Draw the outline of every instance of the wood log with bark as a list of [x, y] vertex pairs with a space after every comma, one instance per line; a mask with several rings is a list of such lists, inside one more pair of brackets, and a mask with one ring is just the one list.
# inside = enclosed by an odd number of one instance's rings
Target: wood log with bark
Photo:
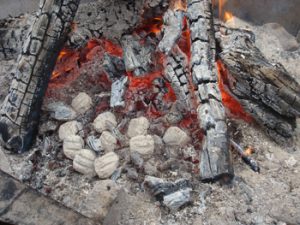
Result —
[[71, 25], [79, 4], [79, 0], [61, 0], [57, 1], [51, 0], [44, 0], [40, 2], [40, 8], [36, 18], [25, 41], [17, 63], [17, 68], [8, 94], [0, 110], [0, 130], [1, 138], [4, 143], [5, 147], [15, 152], [22, 152], [29, 149], [36, 134], [40, 116], [42, 101], [52, 72], [54, 68], [57, 57], [66, 40], [67, 35], [71, 29]]

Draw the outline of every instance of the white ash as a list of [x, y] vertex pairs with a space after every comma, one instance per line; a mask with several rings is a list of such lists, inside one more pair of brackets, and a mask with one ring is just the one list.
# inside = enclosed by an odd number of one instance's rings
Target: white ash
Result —
[[149, 158], [153, 155], [154, 151], [154, 141], [152, 136], [148, 135], [140, 135], [130, 139], [130, 143], [129, 144], [131, 153], [136, 152], [137, 152], [144, 158]]
[[119, 165], [119, 157], [116, 153], [112, 152], [108, 152], [110, 153], [107, 153], [101, 157], [97, 158], [95, 161], [94, 167], [97, 174], [100, 179], [106, 179], [110, 177], [118, 167]]
[[163, 137], [163, 141], [164, 141], [166, 145], [173, 146], [185, 146], [190, 140], [190, 139], [186, 133], [182, 130], [180, 128], [176, 127], [173, 126], [173, 127], [168, 128]]
[[110, 106], [111, 108], [118, 107], [125, 107], [124, 94], [125, 94], [126, 86], [128, 82], [128, 77], [126, 76], [124, 76], [119, 79], [113, 82], [111, 87], [111, 91]]
[[60, 141], [61, 140], [63, 140], [68, 137], [72, 135], [76, 135], [81, 129], [82, 131], [82, 124], [76, 121], [69, 121], [71, 122], [67, 122], [61, 125], [58, 132]]
[[106, 130], [109, 130], [109, 122], [113, 127], [117, 126], [117, 123], [116, 118], [114, 114], [108, 111], [103, 113], [102, 113], [96, 117], [96, 118], [93, 123], [94, 128], [97, 132], [101, 133]]
[[81, 173], [90, 177], [94, 177], [96, 175], [94, 166], [94, 162], [96, 158], [96, 155], [94, 151], [87, 149], [81, 149], [75, 156], [73, 163], [73, 167], [77, 172]]
[[83, 149], [84, 145], [84, 141], [80, 136], [76, 135], [73, 135], [66, 137], [63, 142], [63, 151], [65, 156], [70, 159], [74, 159], [76, 154], [82, 149]]
[[146, 135], [150, 124], [147, 118], [145, 117], [140, 117], [138, 118], [132, 119], [129, 123], [127, 134], [127, 136], [131, 138], [140, 135]]
[[71, 104], [75, 111], [81, 114], [83, 114], [89, 110], [92, 106], [92, 100], [90, 96], [84, 92], [81, 92], [73, 99]]
[[49, 121], [46, 121], [39, 126], [39, 134], [44, 134], [48, 132], [52, 132], [57, 130], [58, 126], [58, 122], [51, 120], [47, 120]]
[[54, 102], [47, 105], [45, 110], [49, 112], [50, 112], [50, 116], [54, 119], [60, 121], [67, 121], [74, 120], [77, 116], [77, 114], [72, 107], [69, 106], [62, 102]]
[[96, 152], [100, 152], [103, 151], [103, 150], [100, 138], [98, 138], [92, 135], [93, 136], [88, 136], [86, 140], [87, 144], [90, 148]]
[[110, 152], [115, 150], [117, 146], [117, 139], [109, 132], [108, 131], [104, 131], [101, 135], [100, 138], [101, 145], [104, 151], [106, 152]]
[[88, 195], [84, 200], [80, 206], [79, 211], [84, 215], [90, 218], [98, 220], [103, 220], [107, 214], [110, 207], [116, 198], [120, 190], [120, 188], [116, 183], [111, 180], [103, 180], [99, 181], [96, 181], [93, 188]]

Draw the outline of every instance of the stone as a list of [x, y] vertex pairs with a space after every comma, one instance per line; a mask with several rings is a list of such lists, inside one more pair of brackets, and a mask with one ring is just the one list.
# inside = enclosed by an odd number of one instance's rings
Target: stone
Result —
[[110, 207], [111, 206], [118, 195], [120, 188], [116, 183], [111, 180], [103, 180], [95, 182], [95, 183], [93, 188], [88, 195], [84, 200], [80, 207], [79, 211], [84, 215], [89, 218], [97, 220], [103, 220], [107, 214]]
[[79, 151], [83, 149], [84, 145], [84, 141], [80, 136], [76, 135], [72, 135], [67, 137], [66, 137], [63, 142], [63, 151], [65, 156], [70, 159], [74, 159], [76, 154], [78, 154]]
[[101, 145], [105, 152], [110, 152], [115, 150], [117, 146], [117, 140], [110, 132], [106, 131], [104, 131], [100, 137]]
[[118, 167], [119, 165], [119, 157], [116, 153], [112, 152], [108, 152], [110, 153], [107, 153], [101, 157], [97, 158], [95, 161], [94, 167], [97, 174], [100, 179], [106, 179], [110, 177]]
[[50, 116], [54, 119], [58, 120], [59, 121], [68, 121], [73, 120], [76, 118], [77, 114], [71, 107], [62, 102], [54, 102], [52, 103], [51, 103], [46, 106], [46, 110], [50, 112]]
[[101, 139], [94, 136], [89, 136], [86, 140], [87, 144], [90, 148], [96, 152], [100, 152], [103, 151], [102, 145], [100, 140]]
[[140, 135], [146, 135], [150, 124], [147, 118], [143, 117], [139, 117], [139, 118], [132, 119], [129, 123], [127, 134], [130, 138]]
[[102, 133], [104, 131], [109, 129], [109, 125], [108, 127], [107, 123], [111, 123], [114, 127], [118, 125], [117, 124], [116, 118], [114, 114], [108, 111], [103, 113], [102, 113], [96, 117], [96, 118], [93, 123], [94, 128], [97, 132]]
[[164, 141], [166, 145], [173, 146], [180, 146], [182, 147], [186, 145], [190, 140], [190, 139], [186, 133], [184, 131], [177, 127], [171, 127], [169, 128], [168, 128], [163, 137], [163, 141]]
[[142, 156], [147, 158], [151, 156], [154, 152], [154, 141], [152, 136], [148, 135], [144, 136], [145, 135], [140, 135], [130, 139], [130, 143], [129, 144], [131, 153], [132, 152], [137, 152]]
[[67, 122], [61, 125], [58, 132], [59, 138], [61, 140], [63, 140], [68, 137], [72, 135], [76, 135], [81, 129], [82, 131], [82, 124], [76, 121], [69, 121], [71, 122]]
[[96, 154], [92, 150], [86, 149], [81, 149], [77, 155], [76, 153], [73, 163], [73, 167], [77, 172], [81, 173], [90, 177], [94, 177], [96, 175], [94, 166], [94, 162], [96, 158]]
[[91, 97], [87, 94], [83, 92], [81, 92], [73, 99], [71, 104], [75, 111], [81, 114], [83, 114], [89, 110], [92, 106], [92, 101]]

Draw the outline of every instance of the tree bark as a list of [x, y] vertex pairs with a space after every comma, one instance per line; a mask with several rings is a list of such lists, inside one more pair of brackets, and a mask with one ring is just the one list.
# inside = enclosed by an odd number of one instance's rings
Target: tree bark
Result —
[[191, 35], [191, 57], [191, 71], [193, 79], [200, 102], [198, 109], [198, 117], [201, 127], [204, 131], [205, 136], [204, 137], [203, 146], [200, 164], [200, 176], [203, 181], [213, 181], [224, 177], [233, 178], [233, 169], [229, 149], [229, 141], [227, 131], [227, 125], [225, 119], [225, 110], [222, 101], [220, 91], [218, 85], [218, 80], [215, 59], [216, 44], [215, 43], [211, 0], [190, 0], [188, 3], [188, 16]]
[[15, 74], [8, 94], [0, 110], [0, 136], [6, 148], [16, 152], [22, 152], [29, 149], [36, 134], [38, 126], [42, 102], [48, 83], [50, 77], [55, 65], [56, 60], [60, 51], [64, 44], [67, 36], [71, 28], [71, 24], [78, 8], [79, 0], [42, 0], [40, 3], [40, 9], [28, 35], [19, 58]]

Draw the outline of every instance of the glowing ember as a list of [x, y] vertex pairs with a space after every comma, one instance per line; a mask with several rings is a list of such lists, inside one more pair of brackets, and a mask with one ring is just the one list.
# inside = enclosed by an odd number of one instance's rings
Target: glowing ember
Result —
[[244, 154], [247, 156], [251, 156], [255, 151], [253, 147], [251, 146], [247, 147], [244, 151]]
[[225, 67], [221, 60], [217, 60], [218, 78], [218, 82], [222, 97], [222, 100], [225, 107], [228, 108], [231, 113], [235, 116], [239, 118], [243, 119], [248, 122], [252, 122], [252, 117], [244, 111], [244, 110], [240, 103], [231, 95], [227, 89], [226, 85], [228, 84], [228, 72]]

